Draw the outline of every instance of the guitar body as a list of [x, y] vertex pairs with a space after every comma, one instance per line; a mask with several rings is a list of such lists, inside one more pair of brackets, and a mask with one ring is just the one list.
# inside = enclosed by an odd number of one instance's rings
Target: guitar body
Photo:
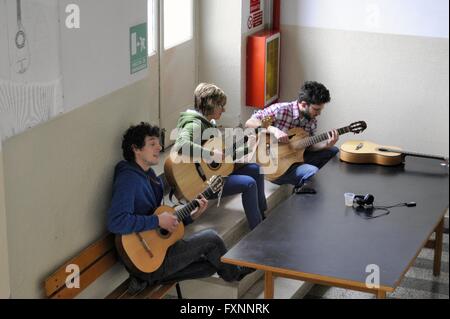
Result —
[[[115, 239], [118, 252], [120, 256], [127, 266], [128, 267], [134, 270], [138, 270], [145, 273], [150, 273], [155, 271], [160, 267], [163, 262], [168, 249], [172, 245], [179, 240], [183, 238], [184, 234], [184, 224], [180, 222], [175, 232], [169, 233], [159, 228], [155, 230], [150, 230], [139, 233], [134, 233], [126, 235], [117, 235]], [[155, 212], [156, 216], [166, 212], [173, 213], [176, 211], [172, 208], [167, 206], [160, 206]], [[146, 245], [142, 243], [141, 238], [145, 241]]]
[[[315, 144], [328, 140], [332, 133], [333, 132], [326, 132], [316, 136], [310, 136], [306, 131], [298, 127], [290, 129], [287, 133], [289, 139], [289, 143], [278, 143], [278, 148], [271, 149], [271, 143], [261, 143], [258, 147], [265, 146], [264, 152], [258, 149], [258, 154], [263, 154], [264, 161], [259, 156], [257, 159], [259, 164], [263, 166], [267, 164], [267, 157], [273, 160], [274, 164], [272, 168], [276, 169], [274, 173], [268, 173], [264, 176], [270, 181], [274, 181], [280, 177], [294, 164], [304, 162], [304, 153], [306, 148]], [[337, 129], [337, 133], [341, 135], [352, 132], [353, 133], [358, 134], [362, 132], [367, 128], [367, 124], [363, 121], [359, 121], [350, 124], [349, 126]], [[270, 140], [268, 136], [265, 141]]]
[[[384, 166], [393, 166], [402, 164], [404, 157], [400, 148], [391, 146], [384, 146], [380, 145], [367, 141], [360, 141], [354, 140], [352, 141], [348, 141], [342, 144], [340, 148], [340, 159], [345, 162], [351, 163], [362, 164], [376, 164]], [[399, 151], [399, 153], [390, 152], [386, 152], [380, 151], [380, 148], [386, 148]]]
[[[185, 199], [190, 201], [196, 198], [199, 193], [208, 186], [207, 181], [214, 176], [229, 176], [234, 170], [234, 164], [231, 156], [226, 157], [224, 163], [211, 163], [209, 164], [203, 161], [197, 162], [195, 164], [191, 158], [172, 153], [166, 160], [164, 166], [165, 176], [169, 184], [175, 188], [175, 196], [179, 199]], [[217, 137], [206, 142], [203, 147], [211, 151], [215, 149], [223, 150], [223, 141]]]
[[[278, 143], [278, 152], [274, 149], [270, 149], [269, 145], [265, 144], [266, 150], [266, 154], [270, 154], [275, 159], [275, 163], [277, 166], [275, 173], [267, 174], [266, 173], [265, 178], [270, 181], [274, 181], [283, 175], [293, 164], [300, 163], [304, 163], [304, 155], [305, 149], [295, 147], [299, 142], [305, 138], [309, 137], [309, 134], [300, 128], [292, 128], [287, 133], [290, 138], [289, 143]], [[263, 161], [258, 155], [257, 157], [257, 161], [261, 166], [265, 165], [267, 161]], [[268, 134], [266, 140], [270, 140], [270, 134]]]

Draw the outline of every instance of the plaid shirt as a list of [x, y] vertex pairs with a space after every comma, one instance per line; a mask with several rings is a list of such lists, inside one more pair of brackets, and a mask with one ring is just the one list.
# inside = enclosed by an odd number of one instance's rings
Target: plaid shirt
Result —
[[291, 102], [274, 104], [268, 107], [253, 114], [252, 118], [262, 120], [267, 117], [271, 116], [273, 120], [272, 126], [276, 127], [282, 131], [286, 132], [290, 129], [295, 127], [299, 127], [305, 130], [311, 136], [315, 134], [317, 127], [317, 120], [315, 119], [309, 120], [302, 115], [299, 111], [297, 105], [297, 101], [293, 101], [295, 102]]

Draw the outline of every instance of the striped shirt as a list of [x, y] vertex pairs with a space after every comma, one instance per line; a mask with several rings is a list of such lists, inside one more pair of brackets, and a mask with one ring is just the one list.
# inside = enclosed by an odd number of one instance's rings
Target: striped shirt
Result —
[[286, 133], [291, 128], [299, 127], [305, 130], [310, 136], [314, 135], [317, 129], [317, 119], [312, 119], [310, 120], [300, 113], [297, 104], [297, 101], [281, 103], [274, 104], [262, 110], [256, 112], [251, 118], [261, 120], [270, 116], [273, 118], [272, 126], [276, 127]]

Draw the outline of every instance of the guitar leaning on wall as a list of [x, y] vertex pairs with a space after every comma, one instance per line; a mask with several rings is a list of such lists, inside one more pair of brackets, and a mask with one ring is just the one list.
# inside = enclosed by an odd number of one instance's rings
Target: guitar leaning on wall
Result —
[[[199, 192], [206, 187], [206, 183], [208, 179], [215, 175], [228, 176], [235, 170], [235, 162], [234, 158], [236, 154], [236, 145], [243, 145], [246, 141], [247, 136], [244, 136], [224, 149], [223, 138], [214, 138], [207, 141], [203, 144], [203, 148], [211, 151], [216, 150], [220, 150], [225, 156], [224, 160], [220, 163], [215, 162], [209, 163], [202, 160], [193, 160], [187, 156], [185, 157], [172, 152], [165, 162], [164, 167], [165, 176], [168, 182], [174, 189], [174, 194], [176, 198], [190, 200], [194, 199]], [[261, 127], [253, 131], [259, 135], [259, 129], [265, 129], [272, 124], [272, 117], [263, 119]]]
[[[328, 140], [332, 132], [328, 132], [313, 136], [309, 136], [307, 132], [300, 128], [292, 128], [287, 132], [289, 139], [289, 143], [278, 143], [278, 149], [277, 151], [272, 148], [270, 144], [266, 144], [259, 147], [266, 147], [265, 153], [270, 157], [275, 159], [276, 167], [276, 171], [270, 174], [266, 174], [265, 178], [270, 181], [274, 181], [280, 177], [294, 164], [304, 162], [304, 153], [307, 147], [317, 144], [324, 141]], [[350, 133], [358, 134], [362, 132], [367, 128], [367, 123], [362, 121], [351, 123], [349, 126], [337, 129], [339, 135]], [[262, 167], [266, 164], [258, 160], [258, 162]]]
[[[146, 273], [150, 273], [155, 271], [160, 267], [164, 260], [168, 248], [184, 237], [184, 224], [181, 222], [188, 217], [199, 205], [197, 201], [194, 200], [178, 209], [166, 206], [161, 206], [156, 210], [154, 214], [159, 215], [165, 212], [174, 214], [180, 222], [176, 230], [172, 234], [161, 228], [142, 232], [125, 235], [116, 235], [115, 242], [118, 253], [125, 264], [129, 269], [136, 270]], [[201, 194], [207, 199], [209, 199], [223, 188], [224, 180], [222, 176], [213, 176], [208, 183], [209, 187]]]
[[425, 158], [440, 160], [444, 162], [448, 166], [449, 162], [448, 158], [443, 156], [404, 151], [396, 146], [385, 146], [376, 144], [369, 141], [359, 141], [355, 140], [353, 141], [348, 141], [342, 144], [340, 148], [340, 159], [345, 162], [359, 164], [376, 164], [384, 166], [393, 166], [403, 164], [406, 156], [420, 157]]
[[30, 52], [29, 45], [26, 33], [22, 23], [22, 11], [21, 0], [16, 0], [17, 10], [17, 31], [14, 40], [15, 44], [15, 48], [16, 58], [14, 65], [15, 72], [21, 74], [25, 73], [28, 69], [30, 65]]

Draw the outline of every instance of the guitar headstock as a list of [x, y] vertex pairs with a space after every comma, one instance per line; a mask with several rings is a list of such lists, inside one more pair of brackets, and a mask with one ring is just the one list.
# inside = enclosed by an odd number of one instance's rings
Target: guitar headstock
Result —
[[261, 128], [267, 129], [268, 127], [272, 125], [273, 121], [274, 121], [273, 116], [269, 116], [262, 119], [261, 124]]
[[367, 126], [366, 122], [362, 121], [358, 121], [351, 124], [349, 126], [350, 131], [356, 134], [358, 134], [364, 131], [367, 127]]
[[208, 184], [213, 193], [217, 193], [223, 188], [224, 184], [224, 178], [220, 175], [216, 176], [212, 176], [208, 182]]

